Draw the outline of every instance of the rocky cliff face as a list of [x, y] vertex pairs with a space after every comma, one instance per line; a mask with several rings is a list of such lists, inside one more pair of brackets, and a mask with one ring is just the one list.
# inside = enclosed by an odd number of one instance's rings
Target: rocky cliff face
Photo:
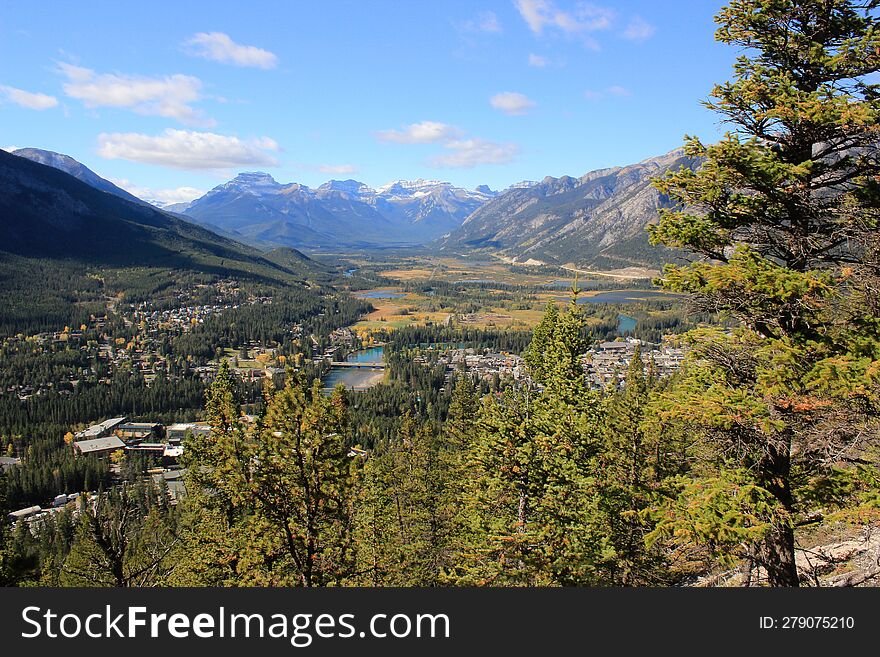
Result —
[[581, 265], [616, 266], [656, 264], [669, 254], [649, 246], [645, 226], [657, 218], [657, 210], [669, 202], [652, 187], [651, 180], [671, 169], [696, 166], [697, 162], [676, 151], [629, 166], [593, 171], [581, 177], [546, 178], [535, 185], [509, 189], [482, 206], [466, 219], [462, 226], [437, 242], [438, 246], [446, 250], [462, 250], [485, 247], [495, 249], [523, 263], [529, 259], [562, 264], [570, 261]]

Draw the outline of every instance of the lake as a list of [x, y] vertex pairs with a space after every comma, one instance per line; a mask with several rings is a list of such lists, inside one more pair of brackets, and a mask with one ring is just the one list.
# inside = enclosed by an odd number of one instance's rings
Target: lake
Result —
[[578, 304], [594, 304], [605, 303], [616, 304], [637, 303], [652, 300], [674, 300], [679, 297], [662, 291], [648, 290], [624, 290], [622, 291], [615, 291], [601, 292], [597, 294], [589, 296], [582, 296], [578, 298]]
[[[364, 390], [378, 384], [384, 377], [384, 370], [379, 370], [355, 368], [333, 367], [323, 380], [324, 389], [328, 392], [341, 382], [347, 389]], [[346, 358], [346, 362], [356, 363], [371, 362], [384, 362], [384, 347], [374, 347], [369, 349], [361, 350], [352, 353]]]
[[355, 293], [355, 296], [360, 299], [388, 299], [401, 298], [406, 296], [406, 294], [387, 290], [372, 290], [368, 291]]

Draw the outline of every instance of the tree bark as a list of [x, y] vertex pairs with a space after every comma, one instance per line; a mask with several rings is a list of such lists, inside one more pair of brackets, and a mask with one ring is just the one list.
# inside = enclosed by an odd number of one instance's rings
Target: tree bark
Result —
[[799, 587], [799, 580], [795, 561], [794, 538], [793, 529], [787, 525], [776, 525], [765, 539], [761, 552], [761, 560], [767, 572], [768, 582], [772, 587]]
[[[766, 570], [769, 585], [775, 587], [799, 587], [799, 579], [796, 565], [794, 531], [788, 519], [776, 521], [759, 549], [759, 560]], [[786, 440], [781, 446], [770, 445], [766, 454], [759, 464], [759, 484], [777, 499], [788, 514], [792, 512], [793, 502], [790, 484], [791, 467], [790, 456], [790, 440]]]

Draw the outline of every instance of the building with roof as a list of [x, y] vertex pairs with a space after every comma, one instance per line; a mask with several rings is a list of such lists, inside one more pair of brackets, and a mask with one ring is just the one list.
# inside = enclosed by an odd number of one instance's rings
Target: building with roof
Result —
[[104, 457], [114, 452], [125, 448], [124, 442], [119, 438], [115, 436], [107, 436], [101, 438], [78, 441], [73, 443], [75, 453], [79, 455], [91, 455], [99, 457]]
[[166, 443], [149, 443], [143, 442], [138, 444], [134, 444], [126, 446], [126, 451], [130, 453], [145, 453], [160, 457], [164, 454], [166, 447]]
[[167, 426], [166, 433], [166, 438], [169, 443], [177, 443], [182, 442], [188, 432], [194, 435], [210, 435], [211, 427], [206, 423], [178, 423]]
[[162, 425], [157, 422], [126, 422], [117, 426], [114, 432], [124, 439], [131, 440], [131, 439], [150, 440], [160, 438], [162, 431]]
[[21, 459], [14, 457], [8, 457], [4, 456], [0, 458], [0, 470], [4, 471], [11, 468], [21, 465]]
[[80, 441], [91, 440], [101, 438], [108, 435], [120, 425], [124, 423], [126, 419], [125, 417], [120, 417], [116, 418], [112, 418], [91, 426], [86, 429], [75, 434], [75, 440]]
[[165, 485], [171, 498], [171, 503], [175, 504], [186, 495], [185, 480], [186, 469], [174, 469], [172, 470], [166, 470], [162, 473], [153, 475], [153, 480], [157, 486]]
[[181, 446], [175, 446], [168, 444], [170, 445], [166, 445], [163, 454], [163, 456], [174, 458], [181, 456], [185, 449]]
[[33, 506], [8, 513], [7, 518], [10, 522], [14, 522], [28, 518], [41, 513], [42, 510], [40, 506]]

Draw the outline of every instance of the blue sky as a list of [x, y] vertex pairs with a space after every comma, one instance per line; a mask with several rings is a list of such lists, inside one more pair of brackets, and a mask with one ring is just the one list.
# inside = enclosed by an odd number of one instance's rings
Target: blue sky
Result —
[[329, 179], [355, 178], [375, 187], [393, 179], [443, 179], [468, 188], [484, 183], [495, 189], [545, 176], [580, 175], [592, 169], [634, 162], [679, 147], [685, 132], [711, 141], [723, 132], [715, 116], [700, 106], [714, 82], [728, 80], [736, 51], [712, 40], [721, 0], [600, 0], [594, 4], [567, 0], [290, 2], [61, 2], [49, 2], [6, 2], [0, 17], [0, 147], [37, 147], [66, 153], [138, 194], [168, 201], [185, 200], [244, 171], [265, 170], [283, 182], [298, 181], [313, 187]]

